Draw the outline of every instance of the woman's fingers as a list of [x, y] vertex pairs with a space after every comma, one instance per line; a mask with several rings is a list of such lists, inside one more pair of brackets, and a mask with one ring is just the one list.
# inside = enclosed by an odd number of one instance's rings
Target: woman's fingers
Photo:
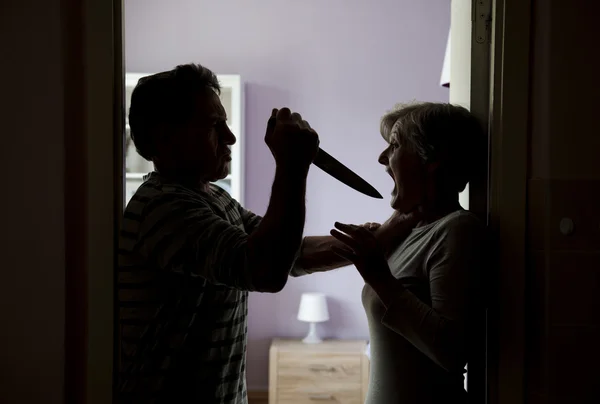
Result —
[[335, 238], [343, 243], [356, 252], [360, 249], [360, 243], [356, 240], [350, 236], [339, 231], [335, 229], [331, 229], [330, 234]]
[[346, 224], [339, 222], [334, 222], [334, 226], [339, 229], [347, 233], [351, 233], [356, 230], [359, 226], [354, 225], [350, 224]]
[[367, 229], [371, 231], [376, 230], [381, 227], [381, 224], [379, 223], [368, 223]]
[[[365, 225], [361, 226], [350, 224], [346, 224], [338, 222], [334, 222], [334, 226], [339, 229], [353, 237], [364, 239], [366, 237], [371, 237], [371, 232], [369, 228]], [[369, 225], [373, 225], [370, 222]]]
[[331, 235], [345, 244], [350, 247], [353, 251], [359, 255], [369, 254], [377, 249], [378, 244], [373, 232], [364, 226], [360, 226], [335, 222], [335, 227], [341, 231], [334, 229], [331, 230]]
[[363, 226], [350, 225], [337, 222], [336, 221], [335, 226], [349, 235], [357, 245], [356, 249], [353, 245], [352, 247], [358, 254], [359, 250], [357, 248], [360, 248], [360, 252], [362, 254], [368, 253], [378, 248], [377, 240], [372, 230], [370, 230], [363, 225]]

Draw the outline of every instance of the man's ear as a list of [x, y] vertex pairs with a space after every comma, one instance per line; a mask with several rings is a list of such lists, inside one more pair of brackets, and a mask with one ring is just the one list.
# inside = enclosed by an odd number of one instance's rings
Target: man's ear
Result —
[[153, 143], [153, 147], [157, 154], [163, 154], [158, 151], [166, 151], [170, 149], [171, 145], [168, 136], [168, 129], [167, 125], [161, 124], [152, 129], [151, 138]]

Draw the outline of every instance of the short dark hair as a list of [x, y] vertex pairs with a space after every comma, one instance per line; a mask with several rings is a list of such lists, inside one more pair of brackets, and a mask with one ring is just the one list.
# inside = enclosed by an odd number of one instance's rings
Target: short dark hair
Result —
[[481, 160], [486, 152], [487, 139], [482, 126], [473, 114], [463, 107], [446, 103], [429, 103], [400, 104], [391, 111], [384, 115], [381, 121], [380, 131], [385, 140], [389, 142], [392, 133], [397, 132], [400, 144], [413, 150], [425, 163], [439, 161], [443, 163], [443, 180], [452, 191], [462, 192], [466, 186], [475, 176], [480, 167]]
[[155, 131], [159, 126], [175, 127], [186, 124], [192, 116], [196, 102], [197, 94], [210, 89], [220, 95], [220, 85], [216, 75], [209, 69], [198, 64], [187, 64], [178, 66], [172, 70], [141, 78], [132, 92], [129, 113], [130, 134], [138, 153], [147, 160], [151, 161], [156, 154], [154, 138]]

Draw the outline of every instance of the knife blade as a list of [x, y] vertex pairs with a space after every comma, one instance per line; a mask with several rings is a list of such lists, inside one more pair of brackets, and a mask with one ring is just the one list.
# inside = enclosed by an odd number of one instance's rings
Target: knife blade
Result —
[[[317, 154], [313, 162], [314, 165], [346, 185], [368, 196], [378, 199], [383, 199], [383, 196], [371, 185], [366, 181], [329, 154], [319, 147]], [[269, 119], [267, 124], [268, 128], [272, 130], [276, 123], [276, 116], [272, 115]]]
[[313, 163], [317, 167], [346, 185], [368, 196], [379, 199], [383, 199], [383, 196], [370, 184], [332, 156], [320, 148], [319, 149]]

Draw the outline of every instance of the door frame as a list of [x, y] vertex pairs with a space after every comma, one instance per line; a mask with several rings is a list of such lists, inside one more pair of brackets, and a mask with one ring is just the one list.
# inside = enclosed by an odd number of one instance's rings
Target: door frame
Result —
[[64, 390], [65, 402], [69, 404], [104, 404], [112, 402], [114, 321], [115, 315], [113, 302], [118, 231], [123, 207], [123, 148], [124, 144], [123, 77], [123, 0], [61, 0], [61, 18], [63, 22], [65, 93], [65, 172], [66, 296]]
[[531, 0], [495, 0], [493, 4], [491, 69], [490, 106], [490, 131], [489, 224], [496, 248], [492, 256], [497, 263], [492, 281], [492, 298], [488, 327], [488, 363], [487, 368], [488, 400], [489, 404], [520, 404], [525, 402], [525, 331], [526, 243], [529, 111]]
[[[482, 156], [476, 160], [478, 167], [476, 171], [479, 175], [471, 180], [468, 189], [469, 210], [473, 212], [489, 226], [490, 208], [490, 143], [493, 134], [490, 130], [491, 79], [491, 55], [494, 44], [492, 36], [493, 0], [464, 0], [460, 3], [452, 3], [451, 27], [457, 18], [464, 25], [471, 21], [469, 36], [464, 33], [457, 38], [451, 36], [457, 44], [461, 44], [463, 34], [470, 43], [470, 53], [467, 48], [465, 58], [459, 49], [451, 48], [461, 59], [457, 65], [459, 72], [451, 72], [450, 88], [452, 92], [452, 79], [456, 77], [459, 85], [466, 81], [465, 85], [466, 89], [459, 88], [457, 97], [451, 93], [452, 98], [465, 99], [468, 103], [468, 109], [478, 119], [488, 136], [487, 149], [481, 150]], [[488, 356], [487, 338], [490, 312], [489, 303], [482, 300], [480, 309], [475, 312], [477, 319], [472, 326], [468, 358], [467, 387], [470, 402], [483, 403], [488, 402], [488, 382], [487, 378]], [[488, 294], [483, 293], [484, 300]]]
[[[67, 236], [67, 275], [65, 394], [68, 403], [106, 403], [112, 401], [115, 326], [114, 281], [117, 249], [116, 242], [123, 204], [124, 171], [123, 162], [124, 123], [123, 0], [62, 0], [65, 38], [65, 73], [68, 77], [65, 102], [66, 120], [74, 124], [67, 131], [65, 194], [70, 210], [65, 221]], [[522, 404], [524, 391], [524, 329], [526, 198], [528, 127], [529, 49], [531, 0], [493, 0], [493, 8], [491, 65], [489, 95], [490, 165], [489, 186], [489, 224], [500, 248], [497, 253], [496, 298], [491, 308], [489, 323], [487, 375], [489, 402], [493, 404]], [[78, 41], [74, 34], [82, 34]]]

